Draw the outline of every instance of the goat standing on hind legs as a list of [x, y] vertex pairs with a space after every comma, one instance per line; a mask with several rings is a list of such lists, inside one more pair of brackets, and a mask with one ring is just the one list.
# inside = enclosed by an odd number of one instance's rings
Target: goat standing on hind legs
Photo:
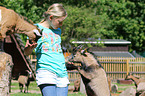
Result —
[[140, 78], [136, 76], [134, 76], [130, 73], [126, 76], [125, 80], [132, 80], [135, 84], [137, 91], [136, 96], [145, 96], [145, 95], [139, 95], [142, 94], [144, 91], [145, 93], [145, 80]]
[[81, 67], [82, 68], [78, 67], [78, 72], [79, 72], [81, 76], [86, 89], [87, 96], [110, 96], [109, 86], [107, 80], [106, 74], [103, 68], [100, 66], [95, 58], [91, 53], [83, 51], [84, 50], [79, 50], [81, 51], [77, 51], [75, 54], [73, 59], [75, 63], [76, 62], [81, 62]]
[[[18, 79], [19, 84], [20, 92], [22, 92], [24, 86], [24, 93], [29, 93], [28, 92], [28, 89], [30, 82], [31, 77], [32, 79], [32, 72], [30, 72], [27, 70], [26, 69], [27, 75], [28, 76], [22, 75], [20, 75]], [[26, 91], [27, 91], [27, 92], [26, 92]]]
[[24, 34], [28, 36], [30, 40], [32, 40], [37, 41], [41, 36], [41, 31], [37, 28], [38, 27], [28, 22], [19, 16], [17, 13], [10, 9], [8, 9], [4, 7], [0, 6], [0, 39], [1, 39], [5, 38], [7, 34], [18, 33]]

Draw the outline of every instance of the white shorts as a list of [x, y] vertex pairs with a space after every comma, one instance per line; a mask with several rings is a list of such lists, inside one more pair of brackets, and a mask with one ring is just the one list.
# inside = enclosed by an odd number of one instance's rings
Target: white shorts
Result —
[[63, 77], [62, 79], [62, 77], [58, 77], [57, 75], [53, 73], [48, 71], [49, 70], [38, 70], [36, 73], [36, 81], [38, 86], [42, 84], [56, 84], [57, 87], [65, 87], [70, 83], [67, 77]]

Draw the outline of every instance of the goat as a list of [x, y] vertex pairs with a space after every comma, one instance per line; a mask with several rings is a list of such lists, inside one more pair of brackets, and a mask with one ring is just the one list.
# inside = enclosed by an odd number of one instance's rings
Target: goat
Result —
[[80, 89], [80, 79], [76, 80], [74, 82], [74, 91], [72, 92], [78, 92]]
[[135, 83], [136, 89], [138, 87], [139, 83], [144, 82], [145, 82], [145, 80], [140, 78], [136, 76], [133, 76], [132, 73], [130, 73], [126, 76], [125, 80], [131, 80]]
[[83, 50], [78, 50], [78, 51], [73, 54], [75, 54], [73, 60], [76, 62], [81, 62], [81, 67], [78, 67], [78, 72], [79, 72], [81, 76], [86, 89], [86, 92], [88, 96], [110, 96], [110, 92], [109, 87], [107, 80], [106, 74], [104, 70], [92, 54]]
[[37, 41], [41, 36], [41, 34], [42, 30], [38, 30], [40, 29], [36, 28], [38, 27], [30, 23], [23, 19], [25, 18], [21, 18], [20, 14], [19, 16], [15, 11], [14, 11], [10, 9], [8, 9], [4, 7], [0, 6], [0, 39], [1, 39], [5, 38], [7, 34], [18, 33], [24, 34], [28, 36], [30, 40], [34, 40]]
[[125, 80], [132, 80], [134, 82], [137, 89], [137, 91], [136, 96], [137, 96], [143, 92], [145, 91], [145, 80], [136, 76], [134, 76], [130, 73], [126, 76]]
[[138, 96], [145, 96], [145, 91], [143, 92]]
[[31, 77], [32, 79], [32, 72], [30, 72], [27, 70], [26, 69], [27, 75], [28, 76], [22, 75], [20, 75], [18, 79], [19, 84], [20, 92], [22, 92], [24, 86], [24, 93], [26, 93], [26, 90], [28, 94], [28, 89], [30, 82]]

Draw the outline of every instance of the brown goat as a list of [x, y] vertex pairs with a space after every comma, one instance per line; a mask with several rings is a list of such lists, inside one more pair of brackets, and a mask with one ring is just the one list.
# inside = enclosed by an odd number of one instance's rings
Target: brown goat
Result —
[[28, 94], [28, 89], [30, 82], [31, 77], [32, 79], [32, 72], [30, 72], [27, 70], [26, 69], [27, 75], [28, 76], [22, 75], [20, 75], [18, 79], [19, 84], [20, 92], [22, 92], [24, 86], [24, 93], [26, 93], [26, 90]]
[[80, 79], [78, 79], [74, 81], [74, 92], [78, 92], [80, 89]]
[[38, 27], [28, 22], [22, 18], [17, 13], [10, 9], [8, 9], [4, 7], [0, 6], [0, 39], [1, 39], [5, 38], [7, 34], [18, 33], [24, 34], [28, 36], [30, 39], [30, 40], [34, 40], [37, 41], [41, 36], [40, 32], [41, 34], [41, 31], [37, 28]]
[[143, 96], [145, 95], [141, 95], [145, 90], [145, 80], [140, 78], [136, 76], [134, 76], [130, 73], [126, 76], [125, 80], [132, 80], [135, 84], [137, 90], [136, 95], [137, 96]]
[[136, 89], [138, 87], [139, 83], [144, 82], [145, 82], [145, 80], [140, 78], [136, 76], [134, 76], [130, 73], [126, 76], [125, 80], [131, 80], [135, 83]]
[[77, 62], [81, 62], [81, 67], [82, 68], [78, 67], [78, 70], [81, 76], [86, 89], [86, 92], [88, 96], [110, 96], [109, 86], [107, 80], [106, 74], [104, 70], [101, 66], [102, 65], [98, 64], [97, 60], [95, 59], [94, 55], [93, 55], [88, 52], [86, 52], [82, 50], [78, 51], [75, 54], [75, 56], [73, 60], [76, 62], [77, 60]]

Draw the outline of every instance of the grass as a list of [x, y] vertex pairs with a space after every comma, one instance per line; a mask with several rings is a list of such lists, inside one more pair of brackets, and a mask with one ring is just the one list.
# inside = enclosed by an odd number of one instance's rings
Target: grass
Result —
[[[34, 81], [32, 81], [32, 83], [31, 81], [28, 89], [30, 89], [27, 91], [35, 90], [36, 91], [40, 91], [38, 87], [37, 86], [36, 82]], [[11, 86], [11, 90], [19, 90], [19, 86], [17, 81], [12, 82], [14, 81], [12, 81]]]
[[[41, 94], [37, 92], [40, 92], [40, 90], [37, 86], [36, 82], [32, 81], [34, 82], [31, 82], [29, 87], [28, 90], [29, 93], [24, 93], [20, 92], [18, 82], [16, 81], [12, 81], [11, 86], [11, 91], [10, 96], [41, 96]], [[31, 91], [34, 91], [32, 94]], [[34, 94], [34, 92], [35, 92], [35, 93]]]
[[[11, 87], [11, 91], [10, 96], [42, 96], [40, 92], [40, 90], [37, 86], [36, 82], [34, 81], [31, 82], [29, 88], [28, 92], [30, 93], [20, 93], [18, 82], [14, 80], [13, 82], [12, 80]], [[121, 94], [119, 93], [127, 89], [128, 88], [132, 87], [135, 88], [135, 85], [133, 84], [127, 84], [129, 85], [125, 84], [112, 83], [112, 84], [116, 84], [118, 87], [118, 91], [121, 91], [116, 93], [119, 94]], [[85, 96], [87, 95], [80, 93], [82, 92], [71, 92], [73, 91], [70, 92], [69, 90], [68, 95], [69, 96]], [[73, 83], [72, 83], [68, 86], [73, 86]]]
[[9, 95], [11, 96], [43, 96], [41, 94], [33, 93], [16, 93], [14, 94]]
[[[43, 96], [41, 94], [31, 93], [16, 93], [14, 94], [9, 95], [11, 96]], [[86, 96], [86, 95], [79, 92], [78, 93], [68, 94], [68, 96]]]
[[86, 95], [79, 92], [78, 93], [68, 94], [68, 96], [86, 96]]
[[[13, 80], [11, 84], [11, 91], [10, 96], [42, 96], [40, 92], [40, 90], [37, 86], [36, 82], [34, 81], [31, 82], [28, 89], [28, 93], [21, 93], [19, 89], [19, 86], [17, 81]], [[68, 96], [86, 96], [86, 95], [79, 92], [74, 92], [76, 93], [70, 92], [69, 92]], [[70, 84], [70, 86], [73, 86], [73, 84]]]
[[118, 86], [118, 90], [123, 91], [127, 89], [128, 88], [133, 87], [135, 89], [136, 88], [134, 83], [132, 84], [124, 84], [112, 83], [115, 84]]

